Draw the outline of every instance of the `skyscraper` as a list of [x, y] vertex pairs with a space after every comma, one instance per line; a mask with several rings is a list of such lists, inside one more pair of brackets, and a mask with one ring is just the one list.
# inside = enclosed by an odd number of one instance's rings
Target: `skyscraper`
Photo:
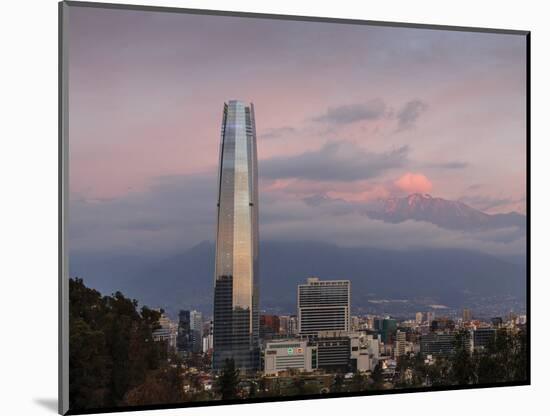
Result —
[[386, 344], [389, 344], [393, 342], [397, 329], [397, 320], [393, 319], [388, 316], [384, 318], [381, 322], [381, 327], [379, 332], [381, 336], [381, 340]]
[[192, 352], [196, 353], [201, 352], [202, 348], [203, 326], [203, 322], [202, 313], [198, 311], [194, 310], [190, 312], [190, 338], [191, 348]]
[[186, 310], [180, 310], [179, 315], [179, 319], [177, 331], [177, 339], [176, 344], [178, 353], [183, 356], [187, 355], [190, 351], [191, 346], [190, 339], [190, 311]]
[[213, 365], [216, 370], [222, 368], [226, 359], [233, 358], [237, 367], [246, 370], [255, 370], [259, 368], [259, 320], [258, 213], [257, 156], [254, 109], [252, 104], [248, 105], [240, 101], [230, 101], [224, 104], [221, 133], [218, 185], [218, 213], [215, 265]]
[[307, 278], [307, 284], [298, 285], [298, 330], [300, 334], [305, 335], [316, 336], [319, 331], [350, 331], [350, 280], [330, 280], [322, 281], [315, 277]]

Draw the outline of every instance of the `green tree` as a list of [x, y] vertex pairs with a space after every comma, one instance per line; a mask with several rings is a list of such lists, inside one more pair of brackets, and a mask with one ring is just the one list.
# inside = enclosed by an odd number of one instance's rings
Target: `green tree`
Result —
[[233, 359], [226, 359], [221, 373], [217, 380], [217, 389], [220, 394], [223, 400], [228, 400], [237, 398], [239, 378], [239, 369], [235, 368], [235, 363]]
[[456, 335], [454, 342], [454, 352], [450, 359], [450, 378], [449, 382], [454, 384], [465, 385], [477, 382], [476, 366], [472, 352], [469, 347], [470, 339], [470, 333], [466, 331], [459, 331]]
[[383, 388], [384, 384], [384, 379], [382, 366], [379, 362], [375, 367], [371, 375], [372, 383], [372, 388], [375, 390], [379, 390]]
[[164, 368], [150, 372], [142, 384], [130, 390], [126, 395], [125, 401], [129, 405], [144, 405], [159, 404], [180, 403], [184, 402], [186, 398], [183, 392], [183, 385], [179, 368], [165, 367]]
[[427, 365], [427, 377], [429, 385], [438, 386], [445, 386], [450, 384], [449, 371], [450, 373], [450, 364], [448, 360], [443, 357], [435, 358], [435, 362], [431, 365]]
[[513, 379], [516, 381], [526, 381], [528, 377], [528, 372], [529, 368], [528, 363], [528, 356], [529, 350], [526, 331], [522, 330], [516, 335], [516, 342], [515, 346], [516, 352], [516, 359], [514, 360], [513, 371]]
[[332, 391], [335, 392], [342, 392], [343, 388], [344, 380], [343, 376], [341, 374], [337, 374], [334, 378], [332, 386]]
[[527, 378], [527, 343], [525, 330], [517, 333], [513, 333], [504, 328], [498, 330], [494, 340], [488, 344], [485, 351], [478, 357], [477, 371], [479, 383], [489, 383], [519, 381], [525, 381]]
[[263, 395], [265, 394], [267, 389], [268, 389], [268, 382], [266, 377], [264, 376], [265, 377], [261, 377], [258, 383], [258, 393], [256, 394]]
[[414, 358], [413, 358], [408, 355], [403, 355], [397, 358], [396, 374], [399, 374], [399, 378], [396, 382], [395, 387], [409, 387], [414, 384], [414, 375], [412, 381], [407, 379], [408, 372], [412, 372], [414, 374], [414, 366], [415, 362]]
[[249, 397], [256, 397], [258, 394], [258, 387], [256, 381], [251, 381], [250, 384], [250, 388]]
[[298, 376], [293, 379], [293, 385], [295, 392], [295, 394], [301, 395], [305, 394], [306, 390], [305, 382], [303, 378], [299, 376]]
[[353, 377], [351, 381], [351, 391], [357, 392], [364, 391], [367, 387], [367, 381], [366, 377], [362, 375], [358, 372], [356, 372]]
[[150, 371], [158, 370], [161, 365], [159, 343], [153, 342], [152, 331], [158, 327], [160, 312], [151, 310], [145, 307], [138, 311], [136, 301], [127, 298], [119, 292], [111, 296], [102, 296], [100, 292], [86, 287], [82, 279], [69, 280], [69, 385], [71, 410], [125, 405], [128, 391], [142, 384], [146, 379]]

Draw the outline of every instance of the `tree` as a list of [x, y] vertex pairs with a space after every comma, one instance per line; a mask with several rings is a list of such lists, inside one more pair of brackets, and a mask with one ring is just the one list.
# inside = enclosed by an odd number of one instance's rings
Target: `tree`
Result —
[[159, 327], [160, 312], [143, 307], [139, 312], [137, 301], [126, 298], [122, 293], [117, 292], [111, 296], [102, 296], [100, 292], [85, 286], [83, 279], [69, 279], [69, 372], [70, 410], [127, 405], [126, 398], [128, 391], [142, 385], [151, 371], [157, 370], [165, 363], [160, 358], [160, 347], [152, 338], [152, 331]]
[[383, 370], [380, 361], [375, 367], [371, 375], [372, 381], [373, 381], [372, 388], [375, 390], [379, 390], [383, 388], [384, 382]]
[[351, 390], [357, 392], [365, 390], [367, 386], [367, 382], [366, 377], [362, 375], [358, 372], [356, 372], [353, 377], [351, 381]]
[[250, 385], [249, 397], [256, 397], [258, 393], [258, 387], [256, 381], [252, 381], [251, 380]]
[[305, 387], [305, 382], [303, 378], [299, 376], [298, 376], [294, 378], [293, 383], [294, 388], [296, 392], [296, 394], [301, 395], [305, 394], [306, 390]]
[[259, 394], [262, 395], [268, 390], [268, 382], [266, 377], [265, 376], [260, 378], [258, 385]]
[[341, 374], [337, 374], [334, 378], [333, 383], [333, 391], [336, 392], [341, 392], [343, 388], [344, 380], [343, 376]]
[[237, 398], [238, 389], [237, 388], [239, 381], [239, 369], [235, 368], [235, 363], [233, 359], [226, 359], [221, 373], [217, 380], [217, 389], [220, 394], [223, 400], [229, 400]]
[[528, 356], [529, 350], [526, 331], [522, 329], [518, 334], [516, 338], [516, 359], [514, 360], [513, 371], [513, 379], [516, 381], [526, 381], [528, 376]]
[[165, 367], [164, 368], [150, 372], [143, 383], [129, 391], [125, 397], [127, 405], [145, 405], [158, 404], [181, 403], [185, 401], [185, 397], [183, 391], [183, 385], [179, 368]]
[[459, 331], [456, 335], [454, 343], [454, 352], [451, 357], [450, 382], [461, 385], [465, 385], [474, 383], [477, 381], [476, 370], [476, 365], [472, 353], [468, 347], [468, 344], [470, 340], [470, 334], [465, 331]]
[[495, 339], [487, 345], [486, 350], [478, 357], [477, 372], [479, 383], [489, 383], [519, 381], [525, 381], [527, 378], [527, 344], [525, 331], [520, 331], [515, 334], [504, 328], [497, 331]]
[[427, 373], [428, 383], [433, 386], [445, 386], [450, 384], [449, 371], [450, 373], [450, 364], [448, 360], [442, 357], [438, 357], [432, 365], [427, 365]]
[[105, 338], [103, 332], [94, 329], [82, 319], [76, 318], [71, 322], [70, 329], [70, 342], [69, 357], [70, 375], [69, 386], [70, 406], [77, 409], [88, 408], [96, 408], [104, 406], [105, 401], [107, 394], [107, 386], [110, 376], [109, 365], [108, 367], [109, 360], [106, 354]]

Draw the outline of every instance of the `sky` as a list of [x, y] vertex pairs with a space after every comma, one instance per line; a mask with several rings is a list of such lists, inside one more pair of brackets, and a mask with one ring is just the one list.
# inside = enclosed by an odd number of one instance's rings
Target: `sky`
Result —
[[412, 247], [459, 247], [506, 255], [525, 253], [525, 237], [510, 229], [472, 233], [444, 230], [431, 224], [410, 221], [400, 224], [389, 224], [367, 218], [359, 208], [374, 201], [418, 192], [462, 202], [488, 213], [525, 212], [526, 155], [525, 38], [519, 35], [480, 33], [358, 25], [72, 7], [69, 11], [69, 234], [71, 251], [82, 253], [175, 253], [215, 237], [216, 179], [223, 103], [234, 98], [255, 103], [260, 183], [260, 238], [279, 240], [317, 240], [347, 246], [373, 246], [406, 249]]

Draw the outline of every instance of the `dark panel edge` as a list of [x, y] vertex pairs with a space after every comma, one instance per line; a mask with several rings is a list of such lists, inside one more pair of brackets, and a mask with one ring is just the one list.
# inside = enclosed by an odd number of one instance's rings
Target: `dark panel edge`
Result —
[[68, 273], [67, 226], [68, 176], [68, 117], [68, 55], [66, 26], [68, 17], [68, 6], [66, 2], [59, 2], [58, 7], [58, 300], [59, 306], [58, 329], [58, 350], [59, 354], [58, 361], [58, 414], [66, 414], [69, 410], [69, 327], [68, 323], [69, 315]]
[[487, 28], [460, 26], [417, 23], [396, 22], [340, 18], [333, 18], [317, 16], [309, 16], [276, 14], [221, 10], [199, 9], [172, 7], [128, 4], [70, 1], [63, 2], [70, 6], [119, 10], [145, 11], [219, 16], [226, 16], [251, 18], [300, 21], [313, 22], [321, 22], [343, 24], [364, 25], [403, 28], [414, 28], [430, 30], [463, 31], [485, 33], [515, 35], [526, 35], [531, 32], [527, 30], [518, 30], [495, 28]]

